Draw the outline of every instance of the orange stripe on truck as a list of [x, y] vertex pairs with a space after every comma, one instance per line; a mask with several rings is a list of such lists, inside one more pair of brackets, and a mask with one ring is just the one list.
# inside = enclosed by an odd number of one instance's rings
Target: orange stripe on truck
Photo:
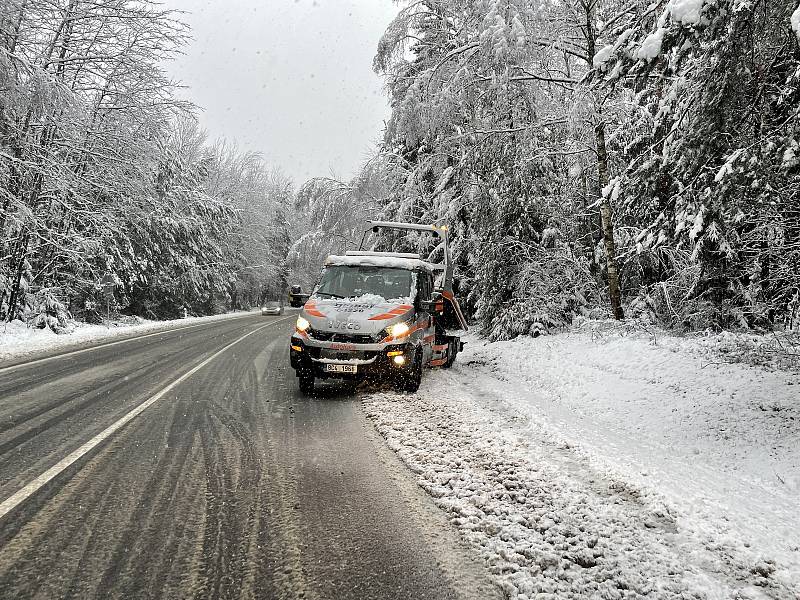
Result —
[[404, 314], [414, 307], [411, 305], [401, 305], [396, 307], [385, 313], [380, 314], [369, 318], [368, 320], [386, 320], [394, 318], [400, 316]]
[[326, 315], [318, 310], [315, 303], [311, 302], [307, 302], [304, 306], [306, 313], [312, 316], [319, 317], [326, 317]]

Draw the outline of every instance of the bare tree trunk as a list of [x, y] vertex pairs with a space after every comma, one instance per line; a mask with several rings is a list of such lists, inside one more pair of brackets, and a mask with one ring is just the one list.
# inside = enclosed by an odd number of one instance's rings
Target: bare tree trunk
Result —
[[596, 148], [598, 160], [598, 178], [600, 197], [600, 211], [607, 264], [607, 271], [609, 292], [612, 310], [615, 319], [620, 320], [624, 319], [624, 314], [621, 303], [621, 296], [619, 282], [619, 274], [617, 265], [611, 205], [603, 190], [609, 184], [608, 167], [608, 161], [605, 137], [605, 124], [601, 121], [595, 127]]
[[[602, 116], [602, 99], [598, 103], [598, 120], [595, 126], [595, 139], [598, 167], [598, 188], [600, 203], [601, 226], [605, 249], [607, 266], [608, 285], [612, 311], [615, 319], [622, 320], [624, 316], [622, 307], [614, 237], [612, 212], [609, 200], [602, 192], [609, 184], [608, 158], [605, 135], [605, 123]], [[586, 17], [585, 26], [585, 32], [587, 44], [587, 55], [591, 61], [596, 52], [596, 39], [597, 35], [594, 25], [596, 4], [595, 0], [588, 0], [582, 3]]]
[[25, 234], [20, 242], [18, 248], [20, 253], [15, 252], [14, 260], [11, 264], [15, 266], [11, 284], [7, 314], [6, 319], [9, 323], [19, 315], [18, 306], [22, 292], [22, 288], [21, 284], [24, 271], [29, 241], [29, 234]]

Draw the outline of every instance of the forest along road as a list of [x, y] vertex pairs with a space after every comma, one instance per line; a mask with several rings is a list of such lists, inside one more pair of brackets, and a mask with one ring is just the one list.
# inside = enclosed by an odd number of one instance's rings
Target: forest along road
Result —
[[280, 318], [250, 317], [212, 322], [200, 327], [129, 340], [109, 346], [0, 369], [0, 598], [182, 598], [430, 599], [499, 597], [482, 568], [475, 562], [428, 499], [364, 419], [356, 395], [332, 386], [313, 399], [300, 396], [288, 360], [288, 341], [294, 314]]

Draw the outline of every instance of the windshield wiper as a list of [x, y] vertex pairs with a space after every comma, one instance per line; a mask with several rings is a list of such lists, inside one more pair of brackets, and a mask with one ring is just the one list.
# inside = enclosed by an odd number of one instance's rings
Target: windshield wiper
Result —
[[317, 290], [316, 295], [322, 295], [329, 296], [329, 297], [342, 299], [345, 297], [340, 295], [326, 292], [322, 292], [318, 291]]

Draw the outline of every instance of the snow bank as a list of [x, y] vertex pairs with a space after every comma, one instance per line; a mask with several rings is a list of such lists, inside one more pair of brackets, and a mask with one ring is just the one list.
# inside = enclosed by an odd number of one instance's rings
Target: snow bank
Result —
[[72, 332], [58, 335], [46, 328], [42, 329], [29, 328], [24, 322], [17, 320], [0, 325], [0, 361], [14, 358], [18, 358], [41, 352], [55, 350], [85, 343], [112, 339], [117, 337], [134, 333], [143, 333], [239, 316], [249, 313], [240, 312], [204, 317], [193, 317], [164, 321], [151, 321], [139, 318], [133, 318], [127, 322], [116, 322], [100, 325], [76, 323]]
[[710, 360], [708, 348], [693, 340], [591, 329], [564, 335], [486, 344], [473, 338], [452, 370], [430, 372], [417, 395], [376, 394], [365, 399], [365, 411], [464, 536], [480, 551], [511, 598], [530, 598], [545, 593], [561, 598], [677, 598], [796, 598], [800, 593], [800, 375]]
[[791, 16], [790, 20], [791, 26], [800, 41], [800, 6], [798, 6]]

